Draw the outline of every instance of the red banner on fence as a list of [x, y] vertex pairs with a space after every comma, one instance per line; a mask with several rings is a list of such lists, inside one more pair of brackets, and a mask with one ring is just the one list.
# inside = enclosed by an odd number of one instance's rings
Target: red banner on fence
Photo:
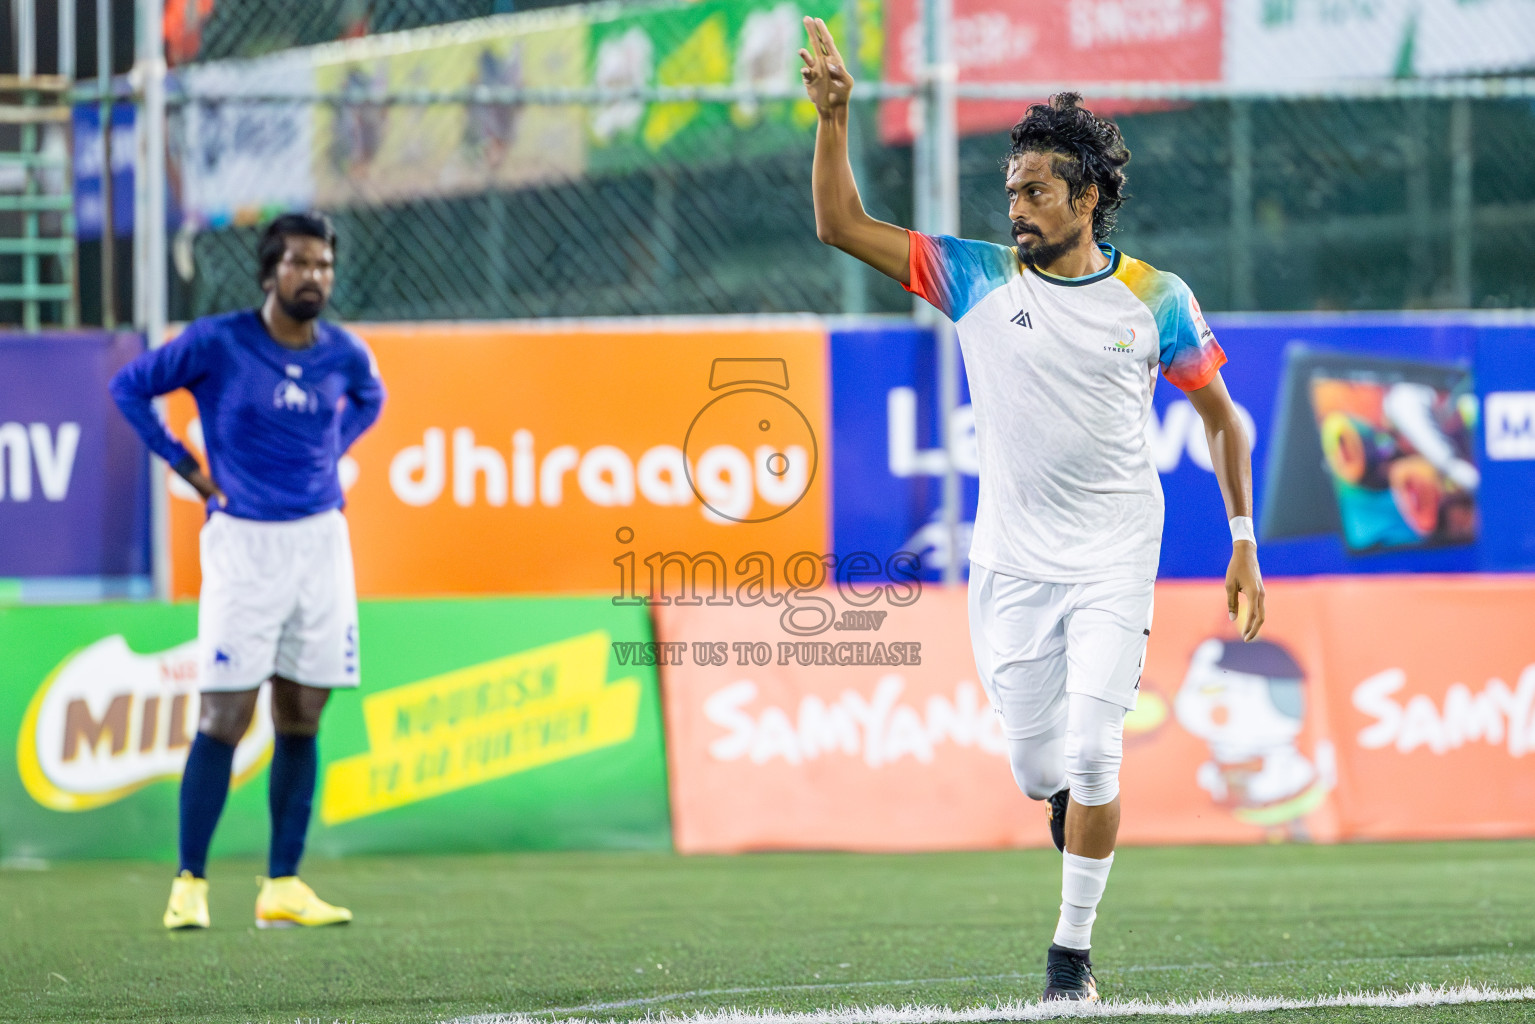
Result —
[[[955, 0], [951, 27], [955, 65], [961, 82], [1185, 82], [1220, 81], [1222, 74], [1221, 0], [1162, 0], [1156, 3], [1128, 3], [1123, 0], [1030, 0], [1025, 4], [1004, 0]], [[886, 76], [888, 81], [908, 83], [921, 80], [924, 62], [918, 0], [889, 0], [886, 6]], [[1021, 117], [1027, 101], [964, 101], [959, 105], [958, 124], [961, 135], [1006, 130]], [[881, 116], [882, 136], [888, 144], [908, 144], [921, 128], [912, 122], [913, 103], [903, 100], [884, 103]], [[1110, 107], [1088, 103], [1097, 113], [1113, 112]]]

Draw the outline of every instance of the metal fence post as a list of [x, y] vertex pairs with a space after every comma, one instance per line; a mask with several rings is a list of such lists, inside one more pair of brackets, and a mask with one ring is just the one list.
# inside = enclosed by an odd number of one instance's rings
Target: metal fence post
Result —
[[[36, 75], [36, 13], [34, 0], [13, 0], [13, 12], [16, 38], [18, 77], [22, 83], [29, 83]], [[41, 282], [40, 258], [36, 250], [29, 245], [22, 257], [22, 283], [25, 296], [22, 302], [24, 330], [33, 334], [41, 329], [41, 305], [35, 297]], [[20, 126], [20, 151], [31, 158], [38, 152], [38, 125], [30, 121]], [[39, 214], [34, 206], [22, 213], [23, 237], [26, 243], [35, 244], [40, 235]], [[24, 194], [29, 197], [37, 195], [39, 183], [39, 169], [34, 162], [25, 165]], [[29, 107], [36, 104], [36, 93], [28, 91], [23, 95], [22, 102]]]
[[[864, 315], [868, 310], [867, 267], [859, 260], [846, 254], [834, 251], [834, 257], [841, 265], [841, 310], [845, 315]], [[848, 145], [849, 161], [855, 182], [866, 182], [865, 129], [869, 121], [865, 114], [867, 108], [860, 104], [850, 102], [848, 112]], [[844, 59], [848, 70], [856, 82], [862, 76], [862, 66], [859, 57], [862, 42], [858, 12], [858, 0], [843, 0], [842, 11], [845, 27]]]
[[1410, 223], [1411, 278], [1407, 294], [1408, 303], [1423, 304], [1431, 301], [1435, 276], [1433, 245], [1436, 223], [1431, 201], [1431, 187], [1428, 158], [1429, 148], [1428, 115], [1430, 108], [1429, 103], [1405, 101], [1402, 107], [1406, 124], [1403, 135], [1405, 203]]
[[[922, 7], [926, 57], [924, 129], [927, 137], [927, 217], [931, 219], [921, 229], [934, 234], [959, 234], [957, 103], [956, 85], [957, 71], [953, 57], [951, 32], [953, 0], [925, 0]], [[959, 524], [961, 489], [955, 456], [954, 415], [959, 403], [959, 351], [954, 326], [941, 316], [934, 319], [937, 334], [940, 438], [946, 454], [943, 482], [943, 529], [947, 550], [942, 579], [947, 583], [954, 584], [961, 578]]]
[[1474, 209], [1473, 181], [1474, 157], [1473, 151], [1472, 112], [1470, 100], [1463, 96], [1453, 100], [1450, 119], [1451, 174], [1450, 220], [1451, 226], [1451, 261], [1452, 303], [1457, 308], [1467, 309], [1473, 306]]
[[114, 105], [111, 98], [112, 80], [112, 0], [96, 0], [97, 42], [98, 121], [101, 129], [101, 178], [100, 193], [102, 226], [100, 256], [102, 327], [110, 329], [116, 326], [115, 243], [115, 223], [112, 163], [112, 122]]
[[1250, 310], [1256, 307], [1253, 286], [1253, 149], [1250, 101], [1233, 99], [1230, 103], [1230, 166], [1229, 170], [1230, 212], [1229, 247], [1230, 271], [1230, 308], [1234, 310]]
[[[66, 327], [76, 327], [79, 321], [78, 266], [78, 243], [73, 209], [61, 212], [61, 234], [72, 239], [68, 255], [59, 259], [60, 280], [72, 287], [72, 298], [61, 303], [60, 319]], [[60, 78], [72, 85], [76, 76], [76, 20], [75, 0], [57, 0], [57, 72]], [[73, 176], [75, 172], [74, 133], [71, 125], [59, 129], [64, 136], [65, 174]], [[71, 195], [74, 191], [72, 180], [66, 179], [66, 187]]]
[[[165, 131], [165, 64], [162, 29], [164, 0], [137, 0], [137, 34], [134, 79], [139, 92], [136, 125], [135, 205], [134, 209], [136, 324], [146, 335], [149, 347], [164, 345], [167, 323], [167, 251], [165, 198], [166, 172]], [[153, 571], [156, 596], [165, 601], [171, 595], [171, 568], [169, 534], [169, 511], [162, 460], [152, 459], [151, 493]]]
[[651, 284], [658, 288], [665, 288], [677, 275], [678, 269], [676, 257], [677, 243], [677, 187], [670, 168], [657, 167], [653, 176], [650, 234], [652, 239]]

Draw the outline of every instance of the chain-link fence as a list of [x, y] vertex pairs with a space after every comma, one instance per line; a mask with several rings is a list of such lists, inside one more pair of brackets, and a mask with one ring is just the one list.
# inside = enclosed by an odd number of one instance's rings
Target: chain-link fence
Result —
[[[260, 56], [291, 47], [304, 46], [377, 33], [386, 33], [510, 12], [515, 8], [511, 0], [263, 0], [256, 2], [200, 3], [196, 0], [172, 0], [168, 21], [171, 62]], [[570, 2], [570, 0], [546, 0], [542, 3], [517, 0], [515, 10]]]
[[[1271, 310], [1535, 306], [1535, 106], [1530, 100], [1404, 99], [1195, 101], [1118, 116], [1133, 157], [1128, 169], [1130, 192], [1114, 241], [1127, 252], [1184, 276], [1209, 310]], [[815, 311], [824, 313], [899, 312], [911, 307], [899, 287], [816, 241], [810, 195], [812, 127], [767, 151], [699, 160], [662, 158], [623, 172], [586, 174], [529, 186], [389, 200], [359, 181], [349, 201], [331, 204], [343, 241], [335, 302], [338, 314], [351, 320]], [[222, 226], [182, 234], [173, 315], [185, 318], [258, 300], [253, 278], [255, 227]], [[880, 143], [871, 103], [859, 110], [858, 176], [865, 204], [876, 217], [912, 224], [912, 150]], [[961, 146], [961, 225], [967, 236], [1006, 241], [1008, 225], [1000, 170], [1006, 135], [966, 137]]]
[[[816, 115], [795, 90], [802, 12], [827, 18], [856, 72], [853, 160], [866, 207], [876, 216], [912, 226], [921, 157], [912, 148], [922, 61], [915, 0], [650, 0], [488, 17], [229, 62], [204, 58], [496, 12], [499, 0], [263, 0], [214, 6], [201, 28], [199, 60], [182, 68], [171, 116], [172, 184], [181, 212], [170, 313], [180, 319], [257, 301], [253, 248], [258, 225], [278, 210], [317, 206], [334, 214], [342, 237], [335, 305], [341, 317], [365, 320], [813, 311], [824, 313], [908, 312], [912, 301], [898, 286], [816, 241], [809, 189]], [[1535, 91], [1520, 69], [1535, 67], [1535, 14], [1497, 2], [1343, 31], [1295, 6], [1227, 7], [1224, 25], [1196, 17], [1205, 0], [1176, 3], [1182, 19], [1128, 17], [1170, 6], [1121, 0], [1042, 0], [1025, 10], [957, 0], [954, 30], [961, 74], [960, 233], [1005, 242], [1009, 236], [1001, 169], [1006, 130], [1027, 101], [997, 102], [997, 92], [1042, 99], [1048, 87], [1010, 87], [989, 59], [1010, 60], [1050, 26], [1042, 11], [1059, 9], [1070, 71], [1183, 76], [1172, 82], [1087, 86], [1088, 105], [1116, 116], [1133, 155], [1117, 243], [1127, 252], [1184, 276], [1209, 310], [1461, 308], [1535, 306]], [[1346, 48], [1366, 52], [1353, 86], [1313, 78], [1349, 62]], [[1315, 40], [1332, 47], [1295, 81], [1267, 82], [1309, 61]], [[1124, 61], [1091, 67], [1100, 42]], [[1395, 82], [1381, 76], [1420, 72], [1440, 77]], [[1036, 47], [1033, 73], [1055, 54]]]
[[[771, 153], [700, 163], [664, 161], [626, 173], [591, 175], [530, 187], [394, 202], [360, 201], [331, 208], [341, 240], [334, 308], [344, 318], [369, 320], [822, 311], [826, 312], [910, 309], [900, 288], [816, 241], [810, 197], [811, 138], [807, 135]], [[253, 276], [256, 226], [202, 230], [181, 242], [180, 270], [191, 270], [191, 278], [178, 283], [174, 316], [196, 316], [260, 299]], [[910, 150], [872, 148], [865, 176], [865, 196], [874, 215], [909, 223], [911, 186]]]

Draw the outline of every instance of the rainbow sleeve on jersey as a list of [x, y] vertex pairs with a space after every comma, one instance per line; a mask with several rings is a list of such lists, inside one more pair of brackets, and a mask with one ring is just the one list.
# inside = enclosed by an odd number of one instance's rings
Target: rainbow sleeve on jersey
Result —
[[1185, 392], [1202, 388], [1210, 382], [1227, 358], [1204, 319], [1198, 303], [1185, 283], [1175, 275], [1158, 271], [1143, 262], [1126, 257], [1116, 274], [1151, 311], [1157, 323], [1160, 342], [1159, 362], [1164, 376], [1174, 385]]
[[905, 286], [907, 291], [917, 294], [957, 322], [987, 295], [1018, 273], [1017, 259], [1013, 249], [991, 243], [959, 239], [949, 236], [934, 236], [910, 231], [910, 284]]

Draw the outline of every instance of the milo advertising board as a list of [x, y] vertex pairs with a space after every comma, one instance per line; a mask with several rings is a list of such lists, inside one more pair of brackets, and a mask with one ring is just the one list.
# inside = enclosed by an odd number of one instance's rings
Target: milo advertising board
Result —
[[[644, 609], [616, 608], [608, 598], [364, 602], [360, 610], [364, 683], [358, 691], [338, 691], [326, 711], [320, 735], [321, 773], [309, 849], [319, 853], [556, 848], [666, 848], [670, 831], [655, 668], [614, 662], [614, 644], [652, 639]], [[13, 862], [78, 857], [174, 857], [178, 782], [198, 719], [196, 607], [185, 604], [0, 609], [0, 859]], [[213, 849], [214, 856], [264, 851], [268, 834], [265, 775], [274, 740], [264, 692], [255, 722], [236, 750], [232, 791]]]

